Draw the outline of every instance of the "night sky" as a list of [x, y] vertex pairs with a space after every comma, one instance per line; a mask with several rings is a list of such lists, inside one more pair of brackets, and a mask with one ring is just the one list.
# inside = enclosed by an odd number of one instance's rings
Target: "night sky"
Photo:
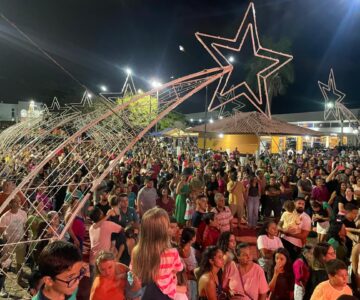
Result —
[[[120, 91], [126, 76], [124, 70], [128, 66], [133, 70], [136, 87], [148, 91], [150, 78], [157, 78], [163, 83], [171, 80], [171, 76], [178, 77], [217, 65], [197, 41], [194, 35], [196, 31], [232, 38], [236, 33], [249, 2], [240, 0], [234, 1], [221, 0], [213, 1], [194, 0], [190, 1], [112, 0], [65, 0], [61, 1], [41, 0], [0, 0], [0, 11], [48, 52], [86, 86], [98, 93], [102, 83], [112, 91]], [[322, 96], [316, 80], [327, 82], [330, 66], [334, 69], [338, 89], [346, 93], [345, 104], [349, 107], [360, 107], [360, 98], [358, 94], [360, 63], [360, 0], [258, 0], [255, 4], [260, 41], [266, 37], [276, 42], [285, 38], [291, 41], [291, 53], [294, 57], [293, 64], [296, 80], [288, 89], [286, 95], [274, 98], [272, 108], [273, 114], [279, 113], [323, 110]], [[48, 102], [56, 95], [60, 101], [72, 101], [82, 95], [83, 89], [4, 21], [0, 18], [0, 100], [7, 102], [35, 99], [41, 102]], [[185, 102], [178, 110], [184, 112], [194, 112], [204, 110], [204, 91]], [[247, 60], [246, 53], [252, 53], [245, 48], [241, 60]], [[185, 48], [185, 52], [179, 51], [179, 44]]]

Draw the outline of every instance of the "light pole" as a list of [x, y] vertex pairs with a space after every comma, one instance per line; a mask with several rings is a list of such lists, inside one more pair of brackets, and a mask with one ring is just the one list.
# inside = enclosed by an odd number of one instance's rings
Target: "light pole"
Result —
[[204, 141], [203, 145], [204, 153], [205, 155], [206, 147], [206, 143], [207, 127], [207, 120], [208, 104], [208, 88], [206, 85], [205, 94], [205, 118], [204, 135]]
[[[159, 107], [159, 88], [161, 87], [162, 83], [159, 81], [155, 79], [154, 78], [151, 82], [151, 86], [154, 88], [157, 88], [156, 92], [157, 108]], [[152, 102], [151, 96], [149, 96], [150, 98], [150, 117], [151, 115], [152, 105], [151, 101]], [[155, 128], [155, 132], [157, 132], [157, 124], [156, 122]]]

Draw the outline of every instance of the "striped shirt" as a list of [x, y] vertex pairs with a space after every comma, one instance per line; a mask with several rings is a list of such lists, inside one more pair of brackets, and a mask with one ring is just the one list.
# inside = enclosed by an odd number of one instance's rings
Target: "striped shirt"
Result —
[[160, 263], [159, 272], [156, 279], [156, 283], [162, 292], [164, 294], [168, 296], [173, 299], [175, 298], [177, 281], [176, 277], [176, 273], [183, 270], [183, 265], [180, 259], [177, 249], [172, 248], [166, 250], [161, 254], [160, 259]]

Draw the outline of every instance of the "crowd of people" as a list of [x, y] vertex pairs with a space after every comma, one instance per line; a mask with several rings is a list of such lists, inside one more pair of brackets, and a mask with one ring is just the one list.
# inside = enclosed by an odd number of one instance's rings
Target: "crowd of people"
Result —
[[[57, 191], [56, 195], [51, 193], [52, 185], [43, 179], [61, 174], [52, 172], [53, 166], [66, 157], [68, 150], [63, 151], [43, 169], [42, 180], [31, 182], [36, 189], [32, 196], [18, 193], [0, 215], [0, 285], [2, 297], [7, 297], [12, 282], [6, 279], [9, 273], [18, 274], [16, 282], [36, 299], [169, 299], [183, 300], [208, 299], [269, 299], [273, 300], [306, 299], [316, 300], [357, 299], [360, 290], [359, 243], [358, 213], [360, 205], [360, 152], [356, 149], [308, 150], [301, 154], [290, 151], [279, 154], [262, 153], [258, 156], [243, 156], [236, 149], [230, 153], [223, 151], [203, 151], [190, 143], [184, 143], [180, 151], [170, 143], [164, 141], [144, 141], [127, 153], [98, 186], [95, 192], [91, 193], [91, 178], [96, 178], [96, 171], [87, 170], [76, 155], [71, 156], [74, 163], [73, 169], [63, 171], [61, 177], [71, 176]], [[10, 178], [4, 178], [0, 195], [0, 207], [18, 184]], [[243, 242], [240, 235], [244, 229], [257, 235], [256, 254], [253, 245]], [[101, 149], [97, 157], [111, 162], [113, 154]], [[90, 144], [80, 150], [95, 153]], [[89, 239], [90, 254], [86, 253]], [[32, 242], [18, 243], [27, 239]], [[27, 162], [33, 165], [34, 158]]]

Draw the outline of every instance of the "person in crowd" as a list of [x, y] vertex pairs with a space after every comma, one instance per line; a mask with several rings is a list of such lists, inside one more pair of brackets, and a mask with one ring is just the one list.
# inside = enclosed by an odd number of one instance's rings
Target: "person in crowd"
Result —
[[102, 251], [97, 255], [95, 264], [96, 270], [96, 276], [91, 287], [90, 300], [117, 299], [121, 300], [125, 300], [125, 290], [127, 278], [127, 273], [129, 270], [127, 266], [116, 262], [114, 254], [110, 252]]
[[224, 254], [224, 261], [225, 265], [230, 262], [232, 261], [236, 261], [237, 263], [237, 259], [235, 251], [236, 247], [236, 238], [234, 234], [229, 231], [225, 232], [222, 232], [219, 237], [217, 244], [217, 246], [221, 249]]
[[210, 211], [215, 214], [215, 218], [218, 224], [220, 231], [221, 232], [230, 231], [231, 229], [231, 222], [233, 218], [231, 211], [229, 207], [225, 206], [225, 199], [222, 193], [216, 193], [214, 198], [215, 200], [216, 206]]
[[205, 214], [203, 219], [206, 225], [206, 226], [204, 230], [202, 242], [202, 249], [204, 249], [209, 246], [212, 245], [216, 245], [217, 242], [220, 235], [219, 225], [216, 219], [215, 218], [215, 214], [211, 212], [210, 212], [206, 214]]
[[297, 183], [298, 193], [297, 197], [300, 198], [302, 198], [306, 200], [311, 196], [312, 190], [312, 185], [311, 181], [307, 179], [307, 173], [304, 169], [301, 173], [301, 177], [298, 181]]
[[[103, 215], [107, 215], [107, 213], [111, 208], [110, 204], [109, 203], [109, 195], [110, 191], [107, 189], [100, 194], [99, 202], [95, 206], [102, 210]], [[73, 196], [72, 198], [74, 198]]]
[[297, 198], [295, 201], [295, 208], [296, 212], [299, 216], [301, 221], [300, 228], [300, 233], [293, 234], [293, 233], [280, 229], [282, 233], [282, 242], [284, 246], [289, 252], [292, 259], [295, 260], [301, 252], [301, 248], [305, 245], [307, 236], [310, 232], [311, 228], [311, 218], [304, 212], [305, 206], [305, 200], [301, 198]]
[[341, 198], [339, 202], [338, 203], [338, 211], [340, 215], [344, 215], [346, 214], [346, 210], [345, 208], [346, 204], [350, 203], [357, 207], [357, 202], [354, 198], [354, 194], [352, 189], [351, 187], [347, 187], [345, 191], [345, 197]]
[[[186, 204], [186, 200], [188, 197], [191, 190], [189, 185], [187, 182], [187, 175], [182, 175], [180, 181], [177, 186], [176, 193], [177, 194], [175, 208], [175, 216], [177, 221], [180, 225], [184, 225], [186, 222], [185, 218]], [[194, 193], [196, 193], [195, 190]]]
[[135, 209], [130, 207], [129, 204], [128, 196], [126, 193], [122, 193], [118, 196], [119, 200], [119, 204], [120, 210], [119, 208], [120, 216], [120, 220], [119, 224], [124, 228], [130, 225], [135, 224], [139, 224], [139, 217]]
[[297, 234], [301, 232], [300, 226], [299, 226], [301, 223], [301, 219], [299, 215], [295, 210], [295, 205], [294, 201], [290, 200], [286, 200], [283, 206], [284, 211], [281, 216], [279, 223], [279, 228], [285, 231], [295, 234]]
[[334, 259], [326, 263], [326, 271], [329, 279], [320, 283], [321, 284], [317, 285], [312, 295], [310, 300], [337, 300], [339, 296], [346, 295], [352, 295], [352, 291], [348, 285], [347, 286], [348, 280], [348, 273], [346, 264], [340, 260]]
[[245, 194], [245, 190], [243, 184], [237, 180], [237, 176], [235, 172], [230, 175], [230, 179], [227, 185], [227, 190], [229, 193], [229, 206], [234, 217], [236, 214], [238, 221], [238, 226], [240, 226], [241, 225], [245, 210], [244, 206], [245, 204], [244, 196]]
[[203, 239], [203, 235], [206, 225], [203, 219], [204, 216], [207, 210], [208, 205], [207, 203], [207, 199], [205, 195], [198, 195], [196, 201], [196, 209], [192, 217], [192, 226], [197, 229], [196, 230], [196, 246], [197, 250], [201, 250], [201, 247]]
[[205, 182], [203, 174], [201, 169], [196, 169], [195, 172], [194, 176], [190, 179], [189, 184], [190, 191], [187, 192], [194, 192], [196, 196], [197, 195], [198, 195], [205, 192]]
[[319, 203], [326, 202], [329, 200], [330, 196], [329, 192], [325, 184], [325, 182], [323, 178], [319, 176], [316, 179], [316, 186], [313, 188], [311, 196], [311, 199], [318, 201]]
[[281, 190], [280, 199], [282, 204], [287, 200], [291, 200], [292, 198], [293, 190], [294, 190], [290, 182], [289, 178], [286, 174], [282, 174], [280, 177], [280, 192]]
[[325, 269], [325, 265], [328, 261], [336, 259], [336, 254], [334, 249], [329, 243], [321, 242], [314, 246], [313, 253], [313, 262], [311, 267], [311, 271], [310, 278], [307, 285], [305, 294], [304, 299], [310, 299], [311, 296], [316, 286], [320, 283], [327, 280], [327, 274]]
[[141, 225], [139, 242], [134, 248], [132, 254], [132, 273], [137, 276], [145, 287], [142, 299], [146, 300], [155, 299], [174, 299], [176, 292], [176, 283], [175, 274], [183, 270], [183, 266], [177, 249], [171, 248], [169, 232], [169, 218], [167, 212], [160, 208], [155, 207], [149, 210], [143, 215]]
[[120, 240], [120, 244], [117, 257], [119, 258], [118, 261], [123, 264], [129, 266], [131, 261], [131, 254], [133, 249], [137, 243], [138, 239], [139, 231], [138, 225], [136, 224], [135, 224], [127, 226], [124, 230], [124, 237]]
[[294, 300], [303, 300], [305, 295], [305, 291], [310, 275], [311, 267], [313, 259], [313, 247], [306, 245], [303, 249], [301, 254], [299, 258], [294, 261], [293, 266], [294, 277], [295, 281], [294, 290]]
[[25, 226], [27, 219], [27, 215], [25, 211], [20, 208], [20, 200], [17, 195], [9, 202], [9, 210], [4, 213], [0, 218], [0, 236], [6, 240], [6, 244], [3, 250], [4, 256], [8, 258], [10, 254], [11, 255], [15, 253], [16, 273], [22, 270], [21, 267], [24, 262], [26, 253], [26, 244], [22, 242], [24, 238], [25, 230]]
[[139, 213], [140, 217], [141, 216], [148, 210], [155, 207], [156, 205], [156, 200], [158, 197], [156, 189], [154, 187], [154, 183], [151, 177], [146, 177], [144, 181], [145, 186], [139, 190], [136, 205], [138, 209]]
[[347, 230], [346, 241], [346, 247], [350, 254], [351, 253], [353, 245], [354, 242], [358, 242], [358, 236], [360, 232], [360, 230], [356, 227], [355, 220], [357, 218], [358, 214], [358, 207], [351, 203], [347, 203], [345, 206], [345, 210], [346, 212], [344, 218], [342, 218], [342, 222], [345, 226], [346, 232]]
[[281, 240], [278, 236], [278, 231], [276, 223], [273, 221], [268, 221], [264, 223], [264, 224], [261, 230], [257, 239], [257, 247], [260, 253], [260, 257], [258, 261], [260, 266], [262, 267], [266, 275], [268, 281], [270, 281], [272, 277], [272, 271], [274, 263], [274, 259], [273, 261], [275, 251], [279, 248], [284, 248]]
[[288, 252], [285, 248], [278, 248], [274, 253], [274, 259], [273, 276], [269, 284], [270, 296], [270, 300], [289, 300], [293, 299], [294, 293], [294, 274], [292, 268], [292, 262], [290, 256]]
[[[0, 206], [7, 200], [8, 196], [12, 193], [16, 186], [13, 180], [7, 179], [3, 181], [2, 185], [2, 189], [0, 193]], [[17, 196], [19, 199], [20, 207], [22, 207], [22, 209], [26, 209], [28, 205], [26, 199], [24, 195], [20, 190], [17, 194]], [[0, 211], [0, 216], [10, 209], [8, 205], [1, 213]]]
[[253, 262], [253, 260], [249, 244], [245, 243], [239, 243], [236, 248], [237, 260], [240, 262], [237, 264], [233, 261], [226, 265], [225, 266], [223, 281], [223, 288], [228, 291], [229, 291], [230, 299], [252, 299], [265, 300], [269, 289], [264, 272], [260, 266]]
[[275, 175], [271, 175], [269, 180], [269, 184], [266, 185], [265, 190], [265, 194], [267, 197], [265, 204], [265, 208], [264, 215], [267, 218], [271, 217], [270, 216], [272, 211], [273, 211], [275, 219], [279, 220], [280, 219], [281, 211], [281, 205], [280, 196], [281, 192], [279, 184], [276, 182], [276, 178]]
[[185, 271], [188, 294], [188, 299], [197, 299], [197, 285], [195, 276], [194, 271], [198, 266], [195, 254], [195, 250], [192, 246], [196, 239], [196, 233], [194, 229], [190, 227], [185, 227], [182, 231], [180, 240], [179, 249], [179, 253], [184, 266]]
[[198, 290], [199, 300], [224, 300], [228, 298], [222, 287], [222, 280], [220, 274], [221, 271], [224, 266], [223, 252], [216, 246], [210, 246], [203, 252], [201, 260], [197, 274], [198, 282]]
[[258, 221], [259, 211], [261, 192], [261, 187], [258, 181], [257, 177], [251, 177], [249, 182], [246, 187], [246, 199], [247, 215], [249, 227], [255, 229], [257, 225]]
[[70, 243], [62, 241], [54, 241], [46, 246], [41, 253], [39, 259], [39, 271], [42, 276], [42, 282], [43, 284], [37, 294], [33, 298], [33, 300], [52, 299], [64, 299], [75, 300], [77, 288], [81, 279], [88, 274], [88, 269], [81, 259], [81, 254], [78, 248]]
[[329, 230], [327, 235], [328, 241], [327, 241], [334, 249], [336, 253], [336, 258], [341, 260], [348, 264], [349, 263], [350, 253], [347, 248], [346, 245], [346, 234], [347, 234], [345, 225], [338, 219], [333, 222], [331, 222]]
[[339, 203], [346, 203], [345, 194], [347, 186], [346, 182], [341, 182], [338, 188], [333, 191], [328, 202], [328, 203], [332, 208], [334, 216], [337, 216], [339, 212]]
[[215, 196], [219, 191], [219, 187], [218, 182], [216, 178], [216, 174], [212, 173], [214, 174], [211, 174], [210, 181], [206, 183], [205, 190], [205, 192], [207, 196], [209, 201], [209, 205], [212, 207], [215, 207], [216, 205]]
[[90, 218], [93, 223], [89, 228], [90, 244], [91, 249], [90, 250], [90, 264], [92, 279], [95, 269], [95, 264], [97, 255], [102, 251], [110, 251], [112, 246], [111, 239], [112, 233], [118, 233], [123, 230], [121, 226], [113, 222], [107, 220], [108, 216], [104, 217], [102, 210], [97, 207], [93, 207], [95, 208], [90, 212]]
[[161, 189], [161, 195], [157, 200], [156, 205], [161, 208], [162, 208], [168, 212], [169, 216], [171, 216], [174, 214], [175, 210], [175, 202], [173, 198], [169, 196], [169, 191], [167, 187], [166, 186]]
[[310, 202], [312, 211], [312, 221], [314, 225], [315, 227], [316, 225], [316, 230], [318, 242], [322, 242], [325, 241], [326, 236], [328, 232], [330, 226], [329, 222], [330, 218], [328, 210], [324, 209], [322, 204], [315, 200], [311, 200]]
[[[81, 209], [77, 209], [80, 202], [77, 198], [73, 197], [69, 201], [69, 206], [66, 212], [65, 217], [64, 219], [66, 224], [70, 223], [68, 231], [70, 236], [70, 240], [69, 241], [73, 243], [78, 247], [79, 247], [81, 253], [82, 253], [85, 234], [86, 229], [85, 226], [85, 217], [83, 216], [83, 212]], [[76, 217], [71, 220], [73, 213], [77, 210]]]

